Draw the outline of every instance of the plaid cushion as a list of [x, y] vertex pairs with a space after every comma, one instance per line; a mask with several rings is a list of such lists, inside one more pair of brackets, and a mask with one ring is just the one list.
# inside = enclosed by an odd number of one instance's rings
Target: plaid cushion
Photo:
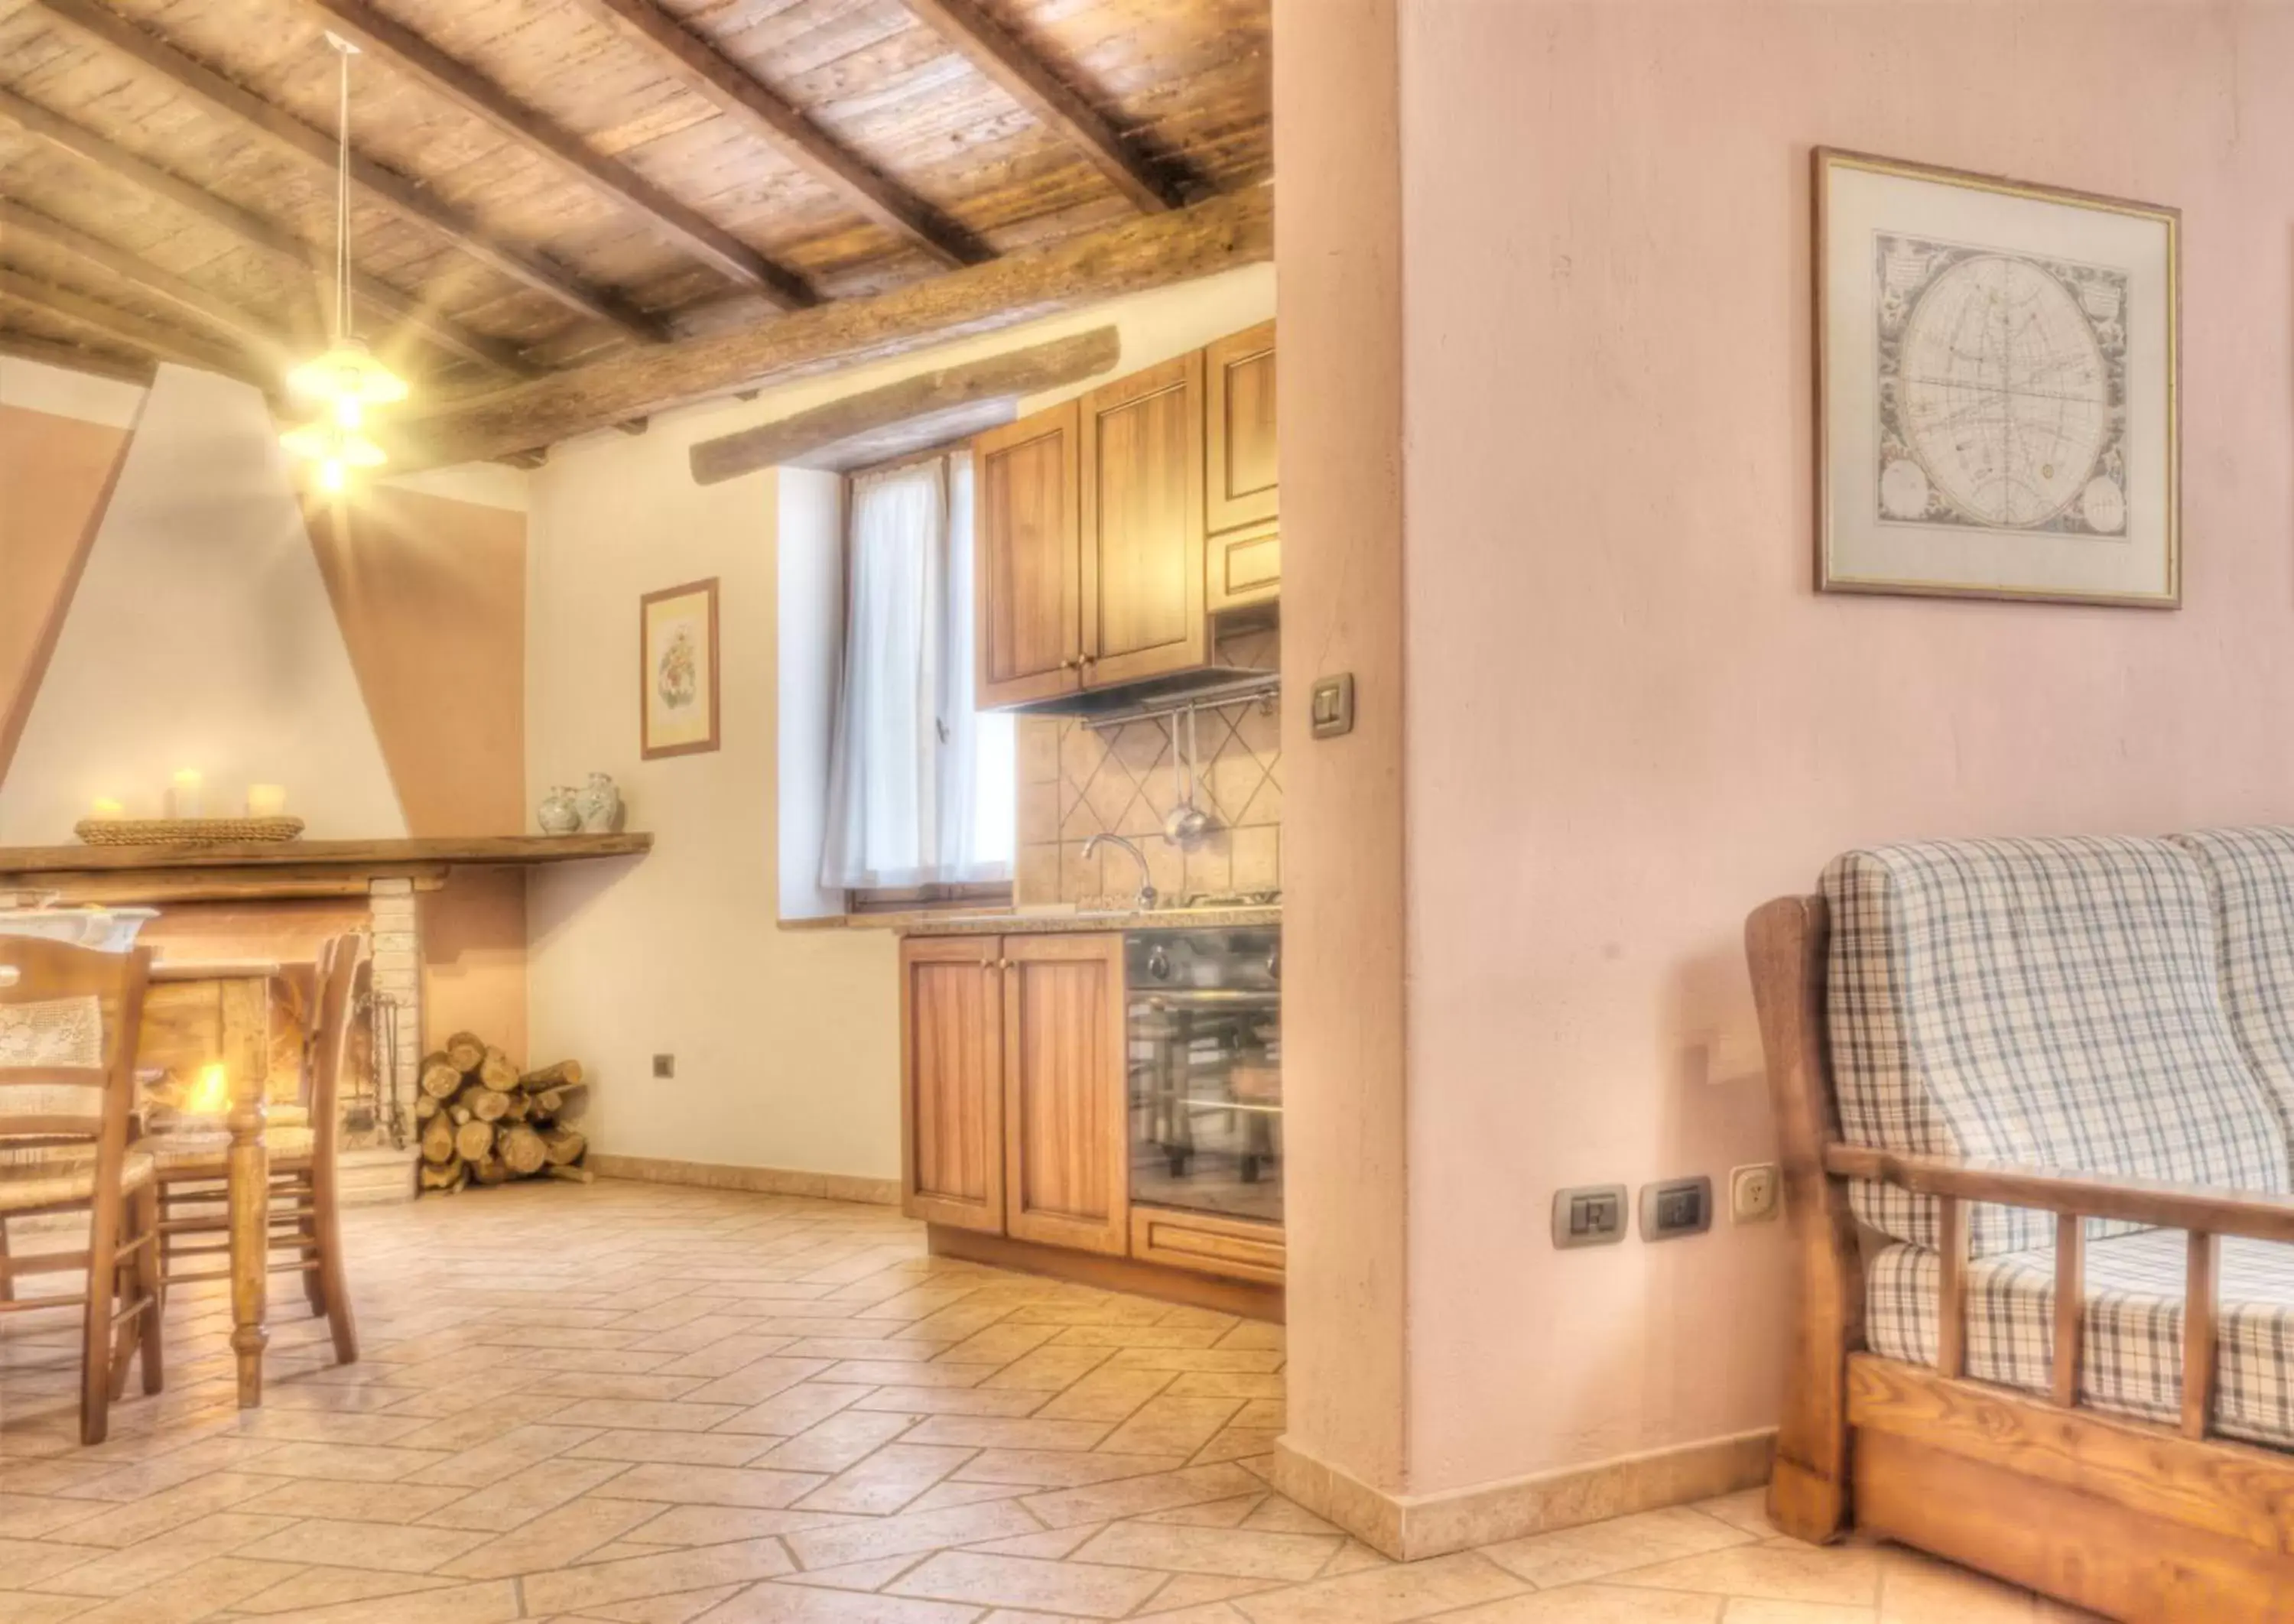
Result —
[[2224, 1002], [2249, 1065], [2268, 1089], [2290, 1141], [2294, 1141], [2294, 828], [2263, 827], [2205, 831], [2170, 837], [2200, 856], [2212, 882], [2218, 930]]
[[[2261, 1084], [2246, 1067], [2218, 997], [2215, 925], [2205, 870], [2187, 850], [2162, 840], [2091, 837], [1934, 842], [1849, 852], [1826, 867], [1822, 884], [1832, 912], [1827, 1024], [1843, 1136], [1851, 1142], [1901, 1151], [1993, 1159], [2027, 1167], [2127, 1173], [2275, 1193], [2289, 1187], [2287, 1137]], [[1934, 1246], [1933, 1200], [1862, 1182], [1851, 1192], [1859, 1216], [1893, 1238]], [[1971, 1252], [1979, 1257], [2052, 1244], [2052, 1220], [2045, 1214], [1984, 1206], [1971, 1214]], [[2096, 1236], [2127, 1232], [2136, 1225], [2095, 1225]]]
[[[2099, 1409], [2163, 1424], [2180, 1420], [2185, 1238], [2180, 1230], [2144, 1230], [2090, 1244], [2086, 1263], [2081, 1399]], [[2294, 1449], [2294, 1246], [2226, 1237], [2223, 1241], [2217, 1316], [2217, 1427], [2225, 1436]], [[1967, 1370], [1974, 1379], [2034, 1392], [2049, 1390], [2053, 1343], [2054, 1255], [2051, 1248], [1974, 1260], [1968, 1268]], [[1939, 1259], [1934, 1252], [1897, 1244], [1877, 1251], [1868, 1268], [1866, 1331], [1870, 1350], [1886, 1357], [1932, 1366], [1937, 1356]]]

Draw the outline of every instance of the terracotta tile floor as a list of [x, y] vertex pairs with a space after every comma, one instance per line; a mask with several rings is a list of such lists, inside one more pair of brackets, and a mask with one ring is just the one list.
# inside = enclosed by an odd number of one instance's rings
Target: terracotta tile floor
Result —
[[20, 1315], [0, 1332], [0, 1621], [180, 1624], [197, 1620], [608, 1620], [622, 1624], [1031, 1624], [1154, 1615], [1167, 1624], [1976, 1624], [2073, 1615], [1891, 1548], [1815, 1549], [1775, 1538], [1751, 1493], [1397, 1568], [1266, 1489], [1258, 1471], [1282, 1420], [1282, 1333], [1266, 1326], [925, 1257], [920, 1228], [882, 1208], [631, 1184], [522, 1186], [349, 1215], [364, 1360], [337, 1368], [293, 1290], [277, 1291], [268, 1402], [255, 1413], [234, 1409], [220, 1298], [179, 1294], [168, 1316], [169, 1390], [115, 1409], [111, 1441], [90, 1451], [74, 1442], [70, 1318]]

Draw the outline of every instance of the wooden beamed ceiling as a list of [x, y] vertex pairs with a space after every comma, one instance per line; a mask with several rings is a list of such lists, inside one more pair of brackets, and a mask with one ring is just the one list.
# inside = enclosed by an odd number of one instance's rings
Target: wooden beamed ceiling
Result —
[[1269, 151], [1268, 0], [797, 0], [728, 4], [689, 0], [0, 0], [0, 349], [135, 377], [161, 359], [229, 370], [270, 387], [284, 361], [322, 335], [333, 248], [334, 33], [353, 42], [353, 287], [361, 330], [419, 384], [405, 442], [427, 462], [458, 454], [508, 456], [691, 399], [1000, 324], [1007, 314], [1072, 305], [1079, 290], [1141, 287], [1265, 256]]

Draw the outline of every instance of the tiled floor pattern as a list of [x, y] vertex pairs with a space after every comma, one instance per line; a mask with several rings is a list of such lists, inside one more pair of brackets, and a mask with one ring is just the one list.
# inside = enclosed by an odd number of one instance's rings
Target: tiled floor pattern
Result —
[[1282, 1419], [1282, 1335], [1276, 1328], [926, 1257], [920, 1229], [883, 1208], [624, 1183], [511, 1187], [348, 1215], [364, 1360], [332, 1367], [296, 1292], [275, 1292], [271, 1390], [260, 1411], [234, 1409], [220, 1299], [178, 1295], [168, 1317], [169, 1390], [117, 1408], [110, 1442], [83, 1450], [74, 1439], [70, 1319], [19, 1316], [0, 1331], [0, 1624], [186, 1624], [194, 1620], [587, 1620], [636, 1624], [1013, 1624], [1141, 1617], [1192, 1624], [1974, 1624], [2073, 1615], [1891, 1548], [1816, 1549], [1777, 1539], [1749, 1494], [1397, 1567], [1267, 1490], [1259, 1473]]

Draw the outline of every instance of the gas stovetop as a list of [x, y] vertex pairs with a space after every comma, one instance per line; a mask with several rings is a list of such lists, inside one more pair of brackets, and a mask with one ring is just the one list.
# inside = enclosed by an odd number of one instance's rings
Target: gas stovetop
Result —
[[1266, 907], [1279, 905], [1281, 896], [1279, 889], [1261, 891], [1190, 894], [1179, 898], [1172, 905], [1187, 910], [1230, 907]]

